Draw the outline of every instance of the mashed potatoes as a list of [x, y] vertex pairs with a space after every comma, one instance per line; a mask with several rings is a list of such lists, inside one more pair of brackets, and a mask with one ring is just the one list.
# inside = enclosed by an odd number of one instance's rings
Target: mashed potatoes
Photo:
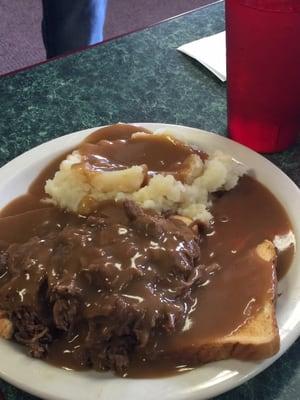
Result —
[[186, 163], [185, 179], [178, 180], [172, 174], [156, 174], [149, 180], [147, 185], [143, 186], [146, 172], [145, 166], [133, 166], [119, 171], [94, 171], [86, 168], [78, 151], [74, 151], [61, 163], [59, 171], [55, 174], [54, 178], [47, 181], [45, 187], [45, 191], [50, 197], [50, 201], [61, 207], [77, 213], [89, 213], [99, 202], [109, 199], [121, 200], [126, 198], [130, 198], [145, 208], [153, 209], [159, 212], [170, 211], [206, 223], [213, 217], [209, 210], [211, 203], [211, 194], [219, 190], [229, 190], [236, 185], [240, 176], [245, 172], [245, 168], [227, 155], [219, 151], [213, 153], [203, 162], [198, 155], [194, 154], [189, 156]]

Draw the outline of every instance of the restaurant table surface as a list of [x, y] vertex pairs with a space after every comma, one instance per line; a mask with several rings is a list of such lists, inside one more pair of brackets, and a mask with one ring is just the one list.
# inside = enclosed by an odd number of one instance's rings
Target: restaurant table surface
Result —
[[[200, 128], [226, 135], [226, 86], [198, 63], [176, 51], [178, 46], [190, 41], [224, 30], [224, 2], [214, 4], [143, 30], [59, 59], [29, 69], [12, 75], [0, 78], [0, 166], [32, 147], [59, 136], [82, 129], [119, 122], [154, 122], [178, 124]], [[259, 375], [241, 386], [216, 398], [220, 400], [236, 399], [283, 400], [300, 399], [300, 339], [277, 361], [270, 367]], [[300, 140], [297, 144], [288, 151], [266, 156], [278, 166], [299, 186], [300, 182]], [[35, 398], [0, 380], [0, 400], [2, 395], [7, 400], [31, 400]]]

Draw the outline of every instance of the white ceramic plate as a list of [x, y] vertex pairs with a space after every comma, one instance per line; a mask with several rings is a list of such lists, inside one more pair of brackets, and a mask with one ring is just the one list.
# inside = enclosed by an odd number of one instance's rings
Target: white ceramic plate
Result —
[[[41, 361], [29, 358], [22, 352], [22, 348], [0, 339], [0, 375], [3, 379], [20, 388], [44, 399], [63, 400], [130, 400], [135, 399], [194, 400], [207, 399], [222, 393], [239, 385], [262, 371], [284, 353], [300, 334], [300, 252], [298, 248], [293, 263], [285, 278], [281, 281], [279, 290], [283, 294], [278, 298], [277, 315], [281, 340], [281, 351], [274, 357], [261, 362], [244, 362], [230, 360], [208, 364], [185, 374], [161, 379], [142, 379], [136, 380], [117, 378], [110, 373], [80, 372], [67, 371], [53, 367]], [[258, 180], [271, 190], [285, 207], [293, 224], [297, 244], [300, 243], [300, 190], [284, 173], [263, 157], [241, 145], [220, 136], [192, 128], [170, 125], [144, 123], [139, 125], [149, 129], [168, 128], [181, 137], [204, 148], [213, 147], [225, 151], [254, 170]], [[17, 196], [24, 193], [39, 171], [55, 157], [76, 145], [96, 128], [65, 135], [64, 136], [41, 145], [16, 158], [0, 169], [0, 208]]]

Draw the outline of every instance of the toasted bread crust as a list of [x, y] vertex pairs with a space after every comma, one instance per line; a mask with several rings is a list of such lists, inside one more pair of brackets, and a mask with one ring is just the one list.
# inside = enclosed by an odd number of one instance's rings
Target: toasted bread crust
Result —
[[13, 335], [13, 326], [11, 321], [7, 318], [1, 318], [0, 321], [0, 338], [9, 339], [11, 339]]
[[277, 295], [277, 280], [275, 270], [276, 253], [273, 244], [269, 241], [264, 241], [255, 248], [257, 256], [270, 263], [274, 271], [273, 276], [272, 294], [266, 304], [242, 326], [233, 333], [229, 335], [217, 338], [212, 338], [205, 342], [202, 341], [197, 344], [190, 345], [187, 343], [186, 348], [175, 350], [174, 348], [170, 351], [169, 356], [184, 364], [195, 365], [232, 358], [249, 361], [260, 360], [271, 357], [279, 351], [280, 345], [280, 338], [277, 324], [275, 308]]

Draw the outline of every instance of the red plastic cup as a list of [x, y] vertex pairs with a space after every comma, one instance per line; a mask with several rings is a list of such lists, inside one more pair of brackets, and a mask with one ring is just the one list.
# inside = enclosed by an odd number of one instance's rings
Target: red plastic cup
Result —
[[225, 0], [226, 14], [227, 66], [228, 125], [229, 137], [259, 152], [276, 152], [286, 149], [296, 141], [297, 136], [300, 132], [300, 0]]

